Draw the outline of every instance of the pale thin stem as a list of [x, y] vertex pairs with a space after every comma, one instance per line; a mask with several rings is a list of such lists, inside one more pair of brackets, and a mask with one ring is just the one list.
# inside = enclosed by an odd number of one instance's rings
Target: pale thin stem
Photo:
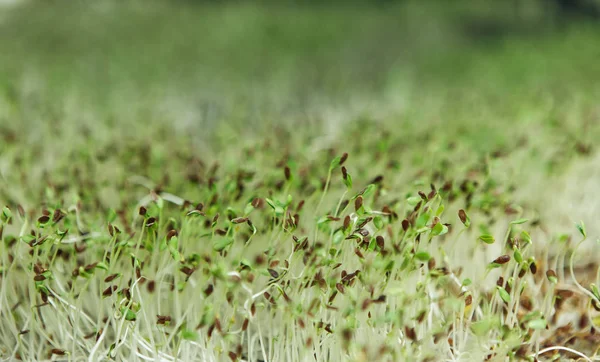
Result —
[[552, 346], [541, 350], [532, 356], [532, 357], [536, 358], [540, 356], [538, 355], [544, 354], [548, 352], [560, 350], [561, 351], [566, 351], [574, 354], [582, 358], [587, 361], [592, 362], [592, 359], [587, 356], [584, 354], [576, 350], [567, 347], [559, 346]]
[[583, 238], [575, 247], [571, 255], [569, 263], [569, 269], [572, 280], [581, 291], [588, 296], [593, 300], [595, 300], [596, 296], [588, 290], [581, 285], [577, 280], [574, 273], [573, 266], [573, 262], [576, 251], [581, 244], [587, 239]]

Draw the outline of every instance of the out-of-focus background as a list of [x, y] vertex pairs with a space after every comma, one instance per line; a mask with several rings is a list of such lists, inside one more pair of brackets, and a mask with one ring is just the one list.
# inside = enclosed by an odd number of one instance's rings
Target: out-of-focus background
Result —
[[[575, 82], [590, 78], [598, 71], [594, 64], [596, 29], [593, 25], [600, 14], [600, 4], [595, 0], [427, 1], [138, 1], [118, 2], [20, 1], [1, 9], [1, 76], [4, 98], [11, 102], [28, 97], [54, 97], [53, 102], [39, 98], [37, 104], [60, 109], [71, 102], [119, 118], [130, 118], [132, 113], [165, 108], [171, 122], [184, 125], [214, 124], [238, 110], [250, 118], [260, 118], [260, 112], [302, 113], [314, 107], [360, 104], [352, 107], [359, 108], [372, 101], [379, 101], [378, 107], [393, 108], [406, 101], [406, 95], [423, 89], [467, 86], [471, 82], [485, 83], [486, 90], [509, 97], [535, 78], [538, 87], [559, 87], [565, 78]], [[505, 58], [491, 64], [485, 64], [492, 56]]]

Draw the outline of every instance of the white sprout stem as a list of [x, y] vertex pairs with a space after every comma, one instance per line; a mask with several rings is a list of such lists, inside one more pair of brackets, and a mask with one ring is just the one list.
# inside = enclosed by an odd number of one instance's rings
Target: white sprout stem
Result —
[[83, 222], [82, 222], [79, 210], [79, 208], [77, 205], [73, 205], [68, 208], [68, 210], [69, 212], [74, 211], [75, 213], [76, 219], [76, 223], [77, 227], [79, 230], [83, 230], [84, 228]]
[[[137, 218], [139, 208], [142, 206], [146, 206], [155, 200], [156, 194], [151, 193], [145, 196], [139, 200], [133, 212], [133, 219]], [[185, 199], [173, 194], [165, 192], [161, 192], [158, 196], [164, 200], [180, 206], [185, 203]]]
[[573, 266], [573, 262], [576, 251], [581, 244], [587, 239], [585, 238], [584, 238], [577, 244], [571, 254], [569, 265], [569, 269], [571, 277], [573, 281], [580, 290], [585, 294], [589, 296], [592, 300], [596, 300], [596, 296], [588, 290], [581, 285], [577, 280], [574, 274]]
[[180, 206], [184, 204], [185, 200], [182, 198], [173, 194], [165, 192], [162, 192], [158, 195], [162, 198], [166, 201], [167, 201]]
[[107, 333], [107, 332], [105, 329], [101, 334], [96, 343], [91, 350], [88, 358], [88, 362], [93, 362], [95, 361], [94, 356], [101, 344], [103, 340]]
[[148, 178], [140, 175], [134, 175], [130, 177], [127, 180], [133, 184], [139, 185], [151, 190], [154, 188], [154, 182]]
[[[48, 286], [48, 290], [52, 293], [52, 297], [55, 298], [65, 305], [75, 311], [86, 319], [92, 325], [96, 324], [95, 323], [92, 318], [87, 315], [86, 313], [75, 306], [69, 303], [58, 295], [54, 290], [49, 287]], [[49, 300], [50, 304], [54, 306], [56, 309], [56, 307], [52, 301], [53, 300], [49, 298]]]
[[567, 347], [559, 346], [552, 346], [541, 350], [535, 354], [532, 355], [532, 357], [536, 358], [540, 355], [549, 352], [558, 350], [565, 351], [572, 353], [584, 359], [589, 362], [593, 362], [591, 361], [593, 360], [584, 354], [576, 350]]
[[[174, 328], [175, 330], [179, 330], [184, 324], [186, 320], [186, 318], [191, 310], [193, 306], [191, 303], [183, 314], [178, 314], [176, 315], [181, 315], [180, 320], [175, 326]], [[166, 345], [170, 344], [175, 337], [176, 336], [173, 332], [167, 340]]]
[[[448, 275], [453, 282], [460, 288], [461, 293], [465, 293], [469, 291], [468, 290], [465, 286], [463, 286], [461, 282], [458, 278], [451, 270], [452, 269], [447, 269], [449, 270], [449, 274]], [[476, 311], [475, 309], [478, 318], [483, 318], [483, 313], [480, 307], [481, 306], [477, 306]]]
[[71, 244], [79, 242], [88, 239], [97, 237], [102, 236], [102, 234], [98, 232], [93, 232], [88, 234], [79, 236], [75, 236], [65, 239], [61, 240], [61, 244]]
[[[138, 331], [134, 331], [134, 336], [137, 340], [138, 344], [147, 351], [156, 355], [157, 352], [153, 350], [145, 339], [140, 337]], [[158, 356], [161, 357], [159, 361], [163, 362], [164, 361], [168, 361], [170, 362], [175, 361], [176, 358], [165, 353], [160, 351], [158, 351]], [[138, 354], [141, 358], [149, 360], [157, 360], [154, 358], [150, 358], [146, 356], [142, 357]], [[137, 351], [136, 354], [138, 353]]]
[[[149, 318], [145, 308], [141, 308], [141, 313], [143, 316], [145, 322], [149, 325], [151, 325], [151, 323], [150, 318]], [[135, 330], [134, 335], [138, 340], [137, 342], [141, 345], [145, 347], [141, 342], [145, 340], [142, 338], [138, 338], [138, 332], [139, 331]], [[139, 288], [137, 288], [133, 292], [137, 293], [139, 300], [143, 300], [143, 296], [141, 293]], [[149, 335], [149, 338], [153, 345], [154, 343], [155, 345], [154, 335], [153, 337], [152, 331]], [[152, 351], [150, 348], [149, 351], [156, 355], [156, 351]]]
[[260, 329], [260, 324], [261, 323], [257, 324], [258, 330], [258, 336], [262, 354], [263, 358], [264, 361], [268, 361], [268, 359], [266, 355], [265, 348], [263, 341], [261, 327]]
[[[121, 327], [125, 326], [125, 332], [124, 330], [122, 337], [121, 334], [122, 328], [119, 328], [117, 335], [117, 342], [113, 350], [112, 351], [113, 353], [117, 351], [121, 346], [126, 345], [127, 340], [126, 339], [127, 335], [128, 335], [130, 330], [130, 326], [128, 324], [127, 326], [121, 325]], [[125, 315], [121, 317], [124, 322], [125, 319]]]
[[[125, 331], [123, 337], [121, 337], [121, 334], [126, 321], [126, 311], [120, 317], [120, 322], [118, 326], [116, 335], [117, 337], [117, 341], [121, 341], [123, 342], [118, 342], [112, 351], [115, 351], [121, 346], [125, 343], [125, 337], [129, 330], [129, 326], [126, 326]], [[126, 301], [124, 297], [119, 304], [119, 308], [122, 304], [128, 309], [132, 306], [133, 300], [131, 300], [124, 304], [122, 303]], [[138, 279], [130, 286], [131, 292], [135, 293], [135, 289], [140, 279]]]

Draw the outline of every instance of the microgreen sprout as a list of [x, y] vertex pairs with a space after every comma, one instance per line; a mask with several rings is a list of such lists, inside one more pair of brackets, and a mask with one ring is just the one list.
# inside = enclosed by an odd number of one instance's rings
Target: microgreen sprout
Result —
[[[583, 243], [598, 232], [594, 191], [577, 183], [597, 179], [597, 152], [592, 141], [600, 136], [597, 106], [597, 29], [566, 30], [520, 40], [507, 33], [496, 51], [469, 37], [484, 35], [471, 13], [482, 7], [451, 6], [452, 21], [441, 17], [431, 4], [413, 14], [413, 5], [389, 5], [394, 12], [368, 5], [331, 12], [328, 6], [219, 5], [191, 4], [121, 4], [91, 9], [71, 4], [65, 17], [56, 3], [27, 5], [0, 18], [1, 68], [0, 95], [0, 361], [272, 361], [535, 361], [573, 358], [599, 360], [600, 271], [596, 246]], [[563, 221], [579, 215], [587, 220], [565, 230]], [[486, 12], [486, 24], [496, 23], [502, 12]], [[587, 194], [564, 201], [571, 186]], [[413, 47], [408, 35], [418, 33], [421, 46]], [[526, 18], [534, 17], [536, 5], [530, 5]], [[372, 41], [389, 39], [402, 47]], [[440, 57], [421, 50], [435, 47]], [[523, 17], [511, 15], [511, 25]]]

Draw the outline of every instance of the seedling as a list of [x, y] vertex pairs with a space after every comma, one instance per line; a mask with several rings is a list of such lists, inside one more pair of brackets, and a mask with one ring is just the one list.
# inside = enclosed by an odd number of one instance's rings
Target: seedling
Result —
[[[201, 7], [206, 11], [185, 11], [168, 4], [150, 4], [142, 9], [126, 2], [96, 12], [75, 5], [64, 17], [53, 2], [38, 11], [19, 10], [1, 18], [0, 95], [0, 360], [55, 361], [384, 361], [543, 360], [575, 358], [597, 360], [600, 295], [597, 257], [584, 258], [581, 246], [598, 228], [581, 222], [565, 231], [561, 222], [572, 215], [558, 197], [564, 185], [579, 185], [573, 177], [586, 159], [597, 161], [593, 141], [600, 136], [597, 118], [597, 30], [557, 32], [531, 42], [504, 37], [501, 49], [471, 45], [464, 30], [432, 43], [427, 28], [440, 14], [429, 10], [430, 23], [399, 10], [402, 19], [366, 7], [333, 12], [323, 7], [288, 8], [263, 4]], [[403, 36], [418, 33], [423, 44], [444, 44], [436, 57], [415, 50]], [[569, 201], [570, 208], [596, 197], [592, 189]], [[450, 32], [456, 21], [444, 22], [443, 33]], [[585, 168], [590, 180], [598, 174], [593, 167]], [[390, 45], [371, 41], [390, 38]]]

